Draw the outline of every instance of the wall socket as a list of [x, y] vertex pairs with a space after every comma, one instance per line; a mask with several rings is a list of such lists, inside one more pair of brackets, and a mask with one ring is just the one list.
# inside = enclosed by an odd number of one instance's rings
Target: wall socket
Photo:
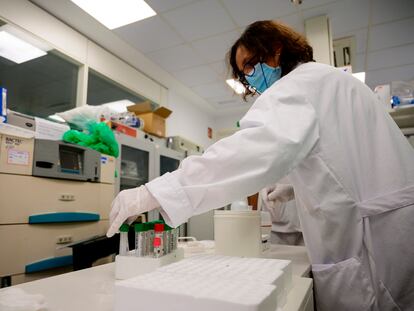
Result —
[[72, 242], [73, 241], [73, 237], [70, 235], [61, 235], [63, 236], [58, 236], [56, 242], [56, 244], [67, 244]]

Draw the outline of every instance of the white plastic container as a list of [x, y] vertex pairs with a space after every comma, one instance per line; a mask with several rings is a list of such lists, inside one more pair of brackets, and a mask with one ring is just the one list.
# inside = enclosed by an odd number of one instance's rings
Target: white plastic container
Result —
[[215, 211], [214, 220], [214, 231], [216, 254], [231, 256], [258, 257], [261, 257], [262, 248], [261, 231], [261, 215], [259, 211]]

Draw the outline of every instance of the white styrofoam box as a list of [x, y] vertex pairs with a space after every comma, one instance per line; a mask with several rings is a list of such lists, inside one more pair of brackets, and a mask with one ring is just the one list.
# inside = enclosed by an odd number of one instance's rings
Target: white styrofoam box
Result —
[[213, 276], [221, 279], [230, 280], [236, 280], [246, 282], [251, 281], [263, 284], [270, 284], [276, 286], [276, 292], [278, 307], [282, 307], [286, 302], [288, 293], [292, 285], [292, 278], [290, 261], [274, 259], [250, 258], [236, 257], [213, 255], [202, 255], [200, 256], [195, 256], [159, 269], [159, 271], [167, 272], [175, 274], [196, 275], [205, 276]]
[[209, 311], [213, 310], [234, 311], [274, 311], [277, 302], [275, 293], [276, 287], [272, 285], [241, 281], [242, 280], [225, 280], [220, 278], [208, 276], [176, 274], [161, 271], [157, 271], [152, 273], [143, 275], [126, 280], [116, 282], [115, 287], [115, 296], [114, 311], [136, 311], [138, 308], [144, 310], [149, 308], [159, 310], [167, 309], [170, 311]]
[[157, 258], [146, 256], [148, 257], [135, 257], [135, 250], [130, 251], [129, 255], [125, 256], [117, 255], [115, 259], [115, 278], [119, 280], [127, 279], [154, 271], [158, 268], [178, 261], [184, 258], [184, 249], [178, 248], [170, 253], [166, 255]]

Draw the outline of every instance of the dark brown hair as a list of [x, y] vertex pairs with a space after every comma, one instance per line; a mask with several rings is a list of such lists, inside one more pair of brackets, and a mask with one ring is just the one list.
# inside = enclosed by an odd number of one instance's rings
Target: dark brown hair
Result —
[[236, 52], [239, 46], [244, 46], [253, 56], [252, 60], [254, 66], [258, 62], [264, 62], [270, 58], [274, 57], [280, 48], [280, 66], [282, 70], [282, 76], [286, 75], [295, 68], [297, 64], [313, 61], [313, 49], [308, 43], [305, 37], [291, 28], [281, 23], [274, 21], [268, 20], [266, 21], [257, 21], [248, 26], [242, 35], [233, 45], [227, 55], [227, 59], [232, 71], [233, 78], [238, 80], [245, 85], [246, 91], [243, 95], [244, 100], [248, 95], [253, 95], [257, 92], [250, 87], [245, 77], [244, 73], [239, 70], [236, 63]]

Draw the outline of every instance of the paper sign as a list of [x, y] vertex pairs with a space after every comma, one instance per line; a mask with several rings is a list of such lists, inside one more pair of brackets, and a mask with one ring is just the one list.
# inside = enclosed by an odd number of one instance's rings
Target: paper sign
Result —
[[8, 158], [7, 162], [8, 164], [23, 165], [29, 165], [29, 152], [25, 151], [22, 151], [13, 149], [9, 149], [8, 152]]
[[69, 126], [50, 121], [40, 118], [35, 117], [35, 122], [36, 126], [35, 137], [37, 139], [60, 140], [62, 140], [62, 137], [64, 133], [70, 129]]

